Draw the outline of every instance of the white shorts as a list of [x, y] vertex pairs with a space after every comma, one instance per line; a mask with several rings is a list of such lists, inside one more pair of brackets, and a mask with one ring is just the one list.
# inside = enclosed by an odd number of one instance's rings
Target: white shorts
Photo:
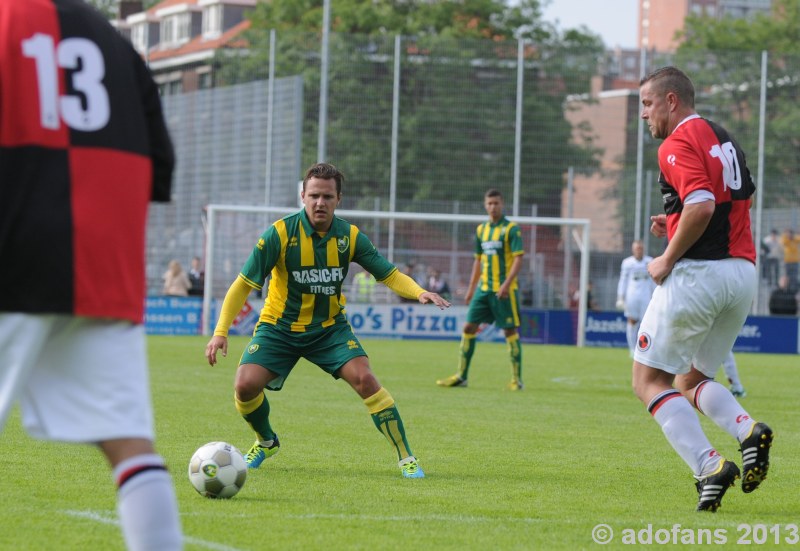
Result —
[[0, 350], [4, 351], [0, 371], [0, 429], [4, 426], [11, 409], [16, 402], [20, 403], [23, 425], [30, 435], [38, 439], [90, 443], [122, 438], [138, 438], [153, 439], [153, 419], [149, 388], [144, 327], [123, 321], [94, 319], [63, 315], [40, 315], [16, 313], [0, 313]]
[[755, 267], [750, 261], [736, 258], [716, 261], [680, 260], [664, 282], [655, 290], [640, 326], [634, 360], [648, 366], [674, 374], [687, 374], [692, 366], [707, 376], [713, 378], [722, 362], [730, 352], [750, 310], [757, 285]]

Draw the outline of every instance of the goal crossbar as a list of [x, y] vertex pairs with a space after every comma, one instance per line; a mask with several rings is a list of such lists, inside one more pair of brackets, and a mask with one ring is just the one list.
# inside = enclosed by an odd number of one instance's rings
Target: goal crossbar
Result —
[[[202, 333], [207, 336], [210, 332], [210, 317], [213, 283], [213, 273], [217, 215], [224, 212], [276, 215], [288, 215], [298, 212], [299, 207], [283, 207], [210, 204], [206, 206], [207, 222], [207, 235], [206, 242], [204, 294], [202, 312]], [[506, 216], [510, 220], [522, 224], [548, 226], [569, 226], [582, 229], [580, 236], [575, 236], [581, 254], [579, 272], [579, 298], [578, 303], [577, 346], [582, 348], [585, 344], [585, 331], [587, 308], [587, 290], [589, 274], [590, 230], [590, 220], [581, 218]], [[486, 215], [373, 211], [336, 209], [336, 216], [346, 219], [351, 218], [381, 220], [388, 220], [392, 232], [391, 224], [395, 221], [429, 221], [479, 223], [486, 222]], [[574, 237], [568, 234], [567, 239]], [[393, 257], [390, 250], [389, 258]]]

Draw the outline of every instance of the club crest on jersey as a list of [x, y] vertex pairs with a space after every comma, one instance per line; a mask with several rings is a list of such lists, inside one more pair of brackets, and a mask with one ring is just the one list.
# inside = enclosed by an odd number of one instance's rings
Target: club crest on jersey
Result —
[[651, 345], [651, 338], [649, 334], [643, 332], [639, 336], [637, 342], [637, 348], [641, 351], [645, 351], [649, 349]]
[[259, 345], [257, 344], [251, 344], [247, 349], [249, 354], [252, 354], [259, 350]]
[[344, 236], [337, 239], [337, 249], [339, 253], [343, 253], [348, 250], [349, 246], [349, 236]]

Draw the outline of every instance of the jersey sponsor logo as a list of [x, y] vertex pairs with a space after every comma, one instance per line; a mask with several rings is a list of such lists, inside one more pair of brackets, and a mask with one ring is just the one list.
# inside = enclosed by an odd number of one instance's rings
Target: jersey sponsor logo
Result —
[[337, 251], [341, 254], [348, 250], [350, 242], [349, 241], [349, 236], [344, 236], [337, 239]]
[[336, 286], [310, 285], [310, 294], [320, 294], [324, 295], [331, 296], [336, 294]]
[[499, 250], [502, 250], [503, 246], [503, 241], [499, 240], [494, 241], [485, 241], [481, 243], [481, 246], [484, 254], [489, 255], [497, 255]]
[[649, 334], [642, 332], [639, 336], [637, 342], [637, 346], [638, 350], [643, 351], [648, 350], [651, 346], [651, 338]]
[[335, 268], [313, 269], [309, 269], [292, 271], [292, 275], [296, 283], [303, 284], [340, 282], [344, 280], [344, 268], [340, 267]]

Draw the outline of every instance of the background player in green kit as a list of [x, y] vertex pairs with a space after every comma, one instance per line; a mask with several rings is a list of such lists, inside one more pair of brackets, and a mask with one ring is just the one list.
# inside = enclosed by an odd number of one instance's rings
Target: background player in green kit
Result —
[[367, 356], [345, 316], [342, 286], [351, 262], [357, 263], [399, 295], [445, 308], [451, 304], [435, 293], [426, 291], [382, 256], [370, 241], [357, 227], [333, 215], [340, 201], [343, 175], [334, 165], [319, 163], [309, 167], [304, 179], [301, 197], [305, 209], [276, 222], [262, 234], [246, 263], [226, 294], [214, 335], [206, 347], [206, 357], [211, 365], [215, 364], [218, 349], [226, 356], [228, 328], [253, 289], [260, 289], [267, 277], [271, 276], [264, 306], [252, 338], [241, 357], [235, 379], [235, 407], [256, 433], [256, 441], [245, 457], [250, 468], [258, 468], [264, 460], [278, 452], [280, 443], [269, 421], [270, 406], [263, 389], [279, 391], [297, 361], [303, 356], [336, 378], [343, 378], [362, 398], [376, 426], [395, 448], [402, 474], [405, 478], [423, 478], [424, 474], [408, 444], [401, 417], [389, 392], [381, 386], [371, 370]]
[[475, 238], [475, 260], [465, 300], [469, 308], [461, 339], [459, 370], [455, 375], [437, 381], [438, 385], [448, 387], [467, 387], [469, 368], [475, 348], [477, 330], [482, 323], [494, 323], [504, 331], [511, 361], [512, 378], [507, 388], [514, 391], [523, 389], [521, 374], [521, 348], [517, 329], [520, 324], [517, 276], [522, 266], [523, 244], [519, 226], [505, 218], [503, 211], [504, 204], [501, 192], [492, 188], [485, 193], [484, 205], [490, 220], [477, 227]]

